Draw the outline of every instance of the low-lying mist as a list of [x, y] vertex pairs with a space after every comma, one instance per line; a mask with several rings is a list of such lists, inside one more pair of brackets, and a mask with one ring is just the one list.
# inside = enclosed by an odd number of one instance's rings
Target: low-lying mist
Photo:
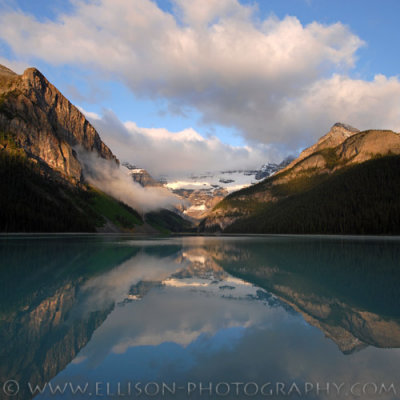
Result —
[[184, 200], [171, 193], [168, 189], [161, 187], [143, 187], [139, 184], [133, 181], [128, 169], [122, 166], [121, 167], [111, 161], [100, 158], [97, 154], [84, 151], [80, 149], [77, 150], [79, 159], [83, 167], [84, 175], [87, 182], [106, 193], [130, 206], [141, 213], [158, 210], [163, 208], [172, 209], [179, 205], [183, 204]]

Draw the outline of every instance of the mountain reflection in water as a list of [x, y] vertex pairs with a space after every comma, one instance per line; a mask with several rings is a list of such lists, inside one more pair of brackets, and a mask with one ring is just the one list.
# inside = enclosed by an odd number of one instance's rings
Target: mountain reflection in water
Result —
[[[136, 240], [128, 237], [106, 236], [69, 236], [8, 237], [0, 240], [1, 323], [0, 328], [1, 350], [0, 383], [12, 379], [20, 382], [20, 392], [13, 398], [30, 399], [27, 383], [33, 385], [97, 382], [121, 383], [123, 388], [129, 382], [174, 382], [183, 386], [189, 382], [282, 382], [303, 384], [307, 382], [333, 382], [351, 384], [357, 382], [396, 383], [400, 359], [400, 300], [398, 291], [400, 248], [398, 239], [291, 237], [196, 237]], [[89, 394], [71, 397], [51, 394], [47, 392], [36, 398], [90, 398]], [[191, 398], [210, 398], [206, 393], [192, 393]], [[308, 398], [325, 398], [323, 393], [309, 393]], [[181, 393], [170, 398], [186, 398], [188, 393]], [[373, 393], [362, 398], [376, 398]], [[400, 381], [397, 389], [400, 396]]]

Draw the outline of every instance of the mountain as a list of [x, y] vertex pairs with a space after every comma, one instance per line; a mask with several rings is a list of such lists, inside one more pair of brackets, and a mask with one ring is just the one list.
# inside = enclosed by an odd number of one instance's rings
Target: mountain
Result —
[[221, 230], [226, 232], [271, 233], [285, 233], [392, 234], [400, 232], [400, 178], [397, 171], [400, 166], [400, 135], [390, 130], [369, 130], [361, 132], [347, 125], [338, 123], [314, 145], [302, 152], [299, 157], [279, 172], [256, 185], [231, 194], [216, 206], [210, 214], [200, 225], [200, 229], [210, 231]]
[[346, 124], [340, 123], [335, 123], [332, 127], [328, 133], [320, 138], [317, 143], [302, 151], [298, 158], [292, 160], [287, 166], [288, 170], [296, 164], [312, 155], [312, 154], [327, 148], [333, 148], [341, 144], [348, 138], [355, 134], [361, 132], [358, 129]]
[[[4, 66], [0, 67], [0, 232], [126, 232], [157, 233], [161, 231], [147, 223], [139, 213], [127, 205], [89, 184], [85, 178], [85, 173], [90, 173], [90, 157], [94, 156], [109, 161], [114, 168], [119, 168], [119, 161], [103, 141], [95, 129], [75, 106], [35, 68], [29, 68], [20, 76]], [[163, 226], [163, 232], [169, 229], [165, 217], [156, 213], [151, 218]], [[177, 230], [177, 221], [174, 219], [172, 228]], [[184, 221], [180, 221], [182, 226], [186, 226]]]
[[278, 164], [274, 163], [269, 163], [265, 164], [261, 167], [259, 171], [257, 171], [255, 175], [255, 179], [258, 180], [264, 179], [287, 167], [293, 160], [294, 162], [294, 157], [290, 156], [286, 157], [281, 163]]
[[196, 223], [197, 223], [208, 215], [212, 209], [230, 193], [254, 185], [258, 181], [273, 174], [287, 166], [293, 159], [289, 157], [278, 164], [274, 163], [267, 163], [255, 170], [244, 170], [240, 169], [234, 170], [216, 171], [212, 172], [210, 171], [199, 174], [192, 174], [185, 177], [171, 179], [166, 176], [164, 185], [176, 195], [184, 199], [188, 204], [181, 208], [182, 213]]
[[78, 159], [75, 147], [91, 152], [95, 152], [99, 157], [119, 163], [111, 151], [102, 141], [99, 135], [81, 112], [74, 106], [35, 68], [29, 68], [21, 75], [16, 74], [4, 66], [0, 66], [0, 131], [12, 137], [15, 144], [23, 150], [29, 158], [45, 164], [51, 169], [60, 173], [64, 178], [74, 182], [82, 181], [82, 165]]
[[150, 186], [154, 187], [163, 186], [163, 182], [157, 180], [152, 177], [146, 169], [139, 168], [127, 162], [122, 162], [122, 166], [128, 169], [133, 181], [139, 183], [142, 187]]
[[[183, 214], [181, 209], [175, 208], [173, 210], [163, 209], [147, 212], [144, 216], [145, 222], [157, 231], [162, 233], [175, 232], [175, 233], [182, 232], [193, 232], [195, 229], [190, 218]], [[139, 168], [127, 162], [123, 162], [122, 167], [127, 169], [129, 174], [132, 178], [133, 181], [139, 184], [143, 187], [164, 187], [165, 182], [161, 180], [157, 180], [150, 175], [145, 169]]]
[[99, 135], [81, 112], [74, 106], [36, 68], [29, 68], [22, 75], [18, 75], [4, 66], [0, 66], [0, 205], [0, 232], [83, 232], [132, 230], [143, 224], [142, 217], [133, 209], [86, 183], [84, 175], [85, 165], [79, 159], [78, 153], [89, 153], [106, 160], [118, 167], [119, 162], [112, 152], [102, 141]]
[[[192, 174], [178, 178], [171, 178], [167, 176], [163, 176], [158, 179], [154, 178], [147, 170], [133, 165], [128, 162], [123, 162], [122, 167], [127, 168], [133, 181], [144, 187], [165, 187], [177, 196], [183, 199], [184, 203], [175, 211], [186, 219], [196, 224], [208, 215], [213, 208], [231, 192], [250, 186], [284, 168], [293, 160], [293, 157], [288, 157], [280, 163], [267, 163], [255, 170], [231, 170], [210, 172], [210, 171], [198, 174]], [[170, 230], [174, 231], [175, 227], [173, 223]], [[163, 215], [159, 214], [162, 220]]]

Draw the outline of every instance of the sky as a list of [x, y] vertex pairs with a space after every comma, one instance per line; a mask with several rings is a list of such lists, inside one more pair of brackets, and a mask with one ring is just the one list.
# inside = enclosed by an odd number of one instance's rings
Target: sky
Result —
[[362, 130], [373, 128], [400, 130], [399, 29], [400, 2], [396, 0], [258, 0], [35, 0], [0, 0], [0, 62], [19, 73], [29, 66], [35, 66], [84, 113], [120, 160], [145, 168], [155, 175], [181, 175], [203, 171], [259, 168], [264, 162], [277, 162], [313, 143], [337, 122], [347, 123]]

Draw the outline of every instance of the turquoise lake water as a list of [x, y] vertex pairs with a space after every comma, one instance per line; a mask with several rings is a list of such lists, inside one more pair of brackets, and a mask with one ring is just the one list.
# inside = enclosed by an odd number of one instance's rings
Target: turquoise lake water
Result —
[[321, 237], [281, 236], [135, 238], [127, 236], [37, 235], [33, 236], [1, 236], [0, 241], [0, 335], [1, 343], [0, 384], [1, 399], [67, 399], [110, 398], [175, 399], [347, 398], [400, 399], [400, 238]]

